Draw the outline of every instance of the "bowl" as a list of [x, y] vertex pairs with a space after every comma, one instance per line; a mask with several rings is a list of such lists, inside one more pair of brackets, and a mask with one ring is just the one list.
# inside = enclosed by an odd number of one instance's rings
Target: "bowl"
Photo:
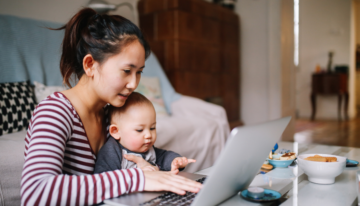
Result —
[[294, 160], [295, 159], [287, 160], [274, 160], [274, 158], [279, 158], [283, 155], [281, 154], [277, 154], [279, 155], [273, 155], [273, 159], [266, 158], [269, 163], [270, 164], [274, 166], [274, 167], [287, 168]]
[[346, 164], [346, 158], [344, 157], [334, 155], [324, 154], [316, 154], [318, 155], [328, 157], [335, 157], [337, 158], [337, 162], [318, 162], [306, 160], [304, 159], [307, 157], [317, 155], [315, 154], [306, 154], [302, 155], [298, 155], [298, 164], [299, 166], [304, 172], [308, 177], [308, 181], [319, 184], [332, 184], [335, 182], [335, 178], [342, 173], [345, 168]]

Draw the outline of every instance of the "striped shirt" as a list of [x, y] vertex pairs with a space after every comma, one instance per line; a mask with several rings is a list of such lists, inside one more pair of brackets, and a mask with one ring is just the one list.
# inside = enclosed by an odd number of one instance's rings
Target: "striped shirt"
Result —
[[90, 205], [102, 202], [105, 199], [136, 191], [143, 191], [145, 182], [143, 173], [141, 169], [128, 169], [118, 170], [97, 174], [93, 174], [96, 157], [89, 143], [84, 127], [80, 118], [76, 111], [70, 102], [62, 93], [56, 92], [40, 103], [36, 108], [30, 121], [25, 140], [25, 161], [22, 174], [21, 187], [21, 205]]

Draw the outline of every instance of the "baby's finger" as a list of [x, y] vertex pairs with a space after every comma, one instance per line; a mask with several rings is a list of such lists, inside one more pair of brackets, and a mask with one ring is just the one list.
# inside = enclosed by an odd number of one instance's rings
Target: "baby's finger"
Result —
[[188, 163], [195, 163], [197, 161], [194, 159], [187, 159]]
[[177, 175], [179, 172], [179, 170], [177, 169], [173, 170], [171, 170], [170, 173]]
[[182, 157], [181, 159], [180, 157], [180, 165], [182, 166], [187, 164], [187, 158], [186, 157]]

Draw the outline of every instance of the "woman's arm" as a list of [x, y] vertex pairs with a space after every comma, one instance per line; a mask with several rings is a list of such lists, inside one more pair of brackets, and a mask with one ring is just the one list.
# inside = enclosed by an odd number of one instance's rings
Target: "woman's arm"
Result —
[[[25, 146], [25, 161], [22, 174], [21, 189], [21, 205], [90, 205], [102, 202], [104, 199], [118, 196], [126, 193], [144, 190], [144, 175], [141, 169], [118, 170], [94, 175], [83, 175], [79, 176], [62, 174], [65, 152], [66, 143], [73, 132], [72, 110], [66, 104], [57, 100], [51, 99], [42, 102], [34, 112], [27, 134]], [[76, 161], [72, 161], [72, 166], [76, 165]]]

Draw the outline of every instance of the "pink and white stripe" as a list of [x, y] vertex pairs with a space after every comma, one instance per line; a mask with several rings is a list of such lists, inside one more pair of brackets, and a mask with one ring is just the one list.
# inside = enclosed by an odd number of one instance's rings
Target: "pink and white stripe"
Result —
[[56, 92], [40, 103], [34, 111], [33, 116], [30, 122], [25, 141], [25, 161], [22, 174], [21, 187], [21, 205], [90, 205], [102, 202], [105, 199], [115, 197], [127, 193], [144, 190], [144, 176], [141, 169], [132, 169], [112, 171], [94, 175], [93, 171], [96, 158], [90, 146], [86, 133], [79, 116], [72, 105], [63, 94]]

